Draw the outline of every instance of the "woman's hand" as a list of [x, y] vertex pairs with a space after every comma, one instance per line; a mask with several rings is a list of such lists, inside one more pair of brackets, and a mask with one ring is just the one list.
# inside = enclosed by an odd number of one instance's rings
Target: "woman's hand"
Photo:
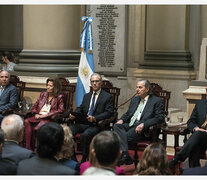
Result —
[[44, 114], [40, 115], [41, 114], [35, 114], [35, 119], [39, 119], [44, 118], [48, 115]]

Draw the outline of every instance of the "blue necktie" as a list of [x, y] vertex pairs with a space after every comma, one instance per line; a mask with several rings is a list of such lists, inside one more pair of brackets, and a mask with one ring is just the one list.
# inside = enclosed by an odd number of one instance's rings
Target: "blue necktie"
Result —
[[93, 96], [91, 106], [89, 110], [88, 115], [92, 116], [94, 109], [95, 103], [95, 99], [96, 93], [94, 93]]

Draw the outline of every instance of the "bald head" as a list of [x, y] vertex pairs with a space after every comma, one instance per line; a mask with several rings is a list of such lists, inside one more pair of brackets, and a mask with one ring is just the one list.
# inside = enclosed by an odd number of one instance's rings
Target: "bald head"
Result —
[[13, 114], [5, 117], [4, 118], [1, 124], [1, 127], [5, 134], [5, 138], [11, 140], [15, 140], [19, 142], [22, 140], [23, 132], [24, 125], [23, 124], [23, 120], [20, 116]]

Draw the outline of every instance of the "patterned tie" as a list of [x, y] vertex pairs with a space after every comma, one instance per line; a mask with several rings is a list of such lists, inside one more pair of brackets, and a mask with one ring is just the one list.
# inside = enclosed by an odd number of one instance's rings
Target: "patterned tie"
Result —
[[91, 106], [89, 110], [88, 115], [92, 116], [94, 109], [95, 103], [95, 99], [96, 93], [94, 93], [93, 96]]
[[131, 127], [137, 119], [137, 118], [139, 114], [142, 110], [144, 103], [144, 101], [146, 100], [142, 99], [139, 104], [137, 109], [131, 119], [129, 125]]
[[0, 97], [3, 91], [3, 86], [0, 86]]

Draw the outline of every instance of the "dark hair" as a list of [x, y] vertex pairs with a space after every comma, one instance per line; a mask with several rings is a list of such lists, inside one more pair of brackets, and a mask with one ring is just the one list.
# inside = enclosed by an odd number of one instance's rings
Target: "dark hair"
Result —
[[53, 93], [54, 97], [57, 97], [60, 93], [62, 88], [60, 80], [57, 78], [48, 78], [46, 82], [48, 84], [49, 81], [53, 82], [54, 90], [53, 88]]
[[14, 57], [12, 53], [8, 51], [4, 51], [3, 53], [2, 51], [2, 56], [6, 57], [4, 56], [6, 56], [9, 61], [13, 62], [14, 61]]
[[3, 144], [4, 142], [4, 132], [1, 128], [0, 130], [0, 144]]
[[170, 171], [168, 165], [168, 159], [165, 148], [159, 143], [153, 143], [146, 148], [143, 153], [137, 167], [137, 173], [140, 175], [169, 175], [170, 173]]
[[119, 137], [115, 132], [111, 131], [102, 131], [94, 137], [93, 144], [94, 142], [93, 147], [96, 154], [97, 161], [102, 165], [109, 165], [113, 163], [116, 159], [120, 150], [120, 142]]
[[148, 88], [149, 88], [149, 90], [148, 94], [152, 94], [152, 89], [150, 81], [146, 79], [142, 79], [137, 82], [145, 81], [143, 82], [145, 82], [145, 87]]
[[62, 127], [58, 124], [53, 122], [48, 122], [50, 123], [45, 124], [38, 129], [37, 134], [37, 152], [40, 157], [45, 158], [52, 158], [60, 151], [62, 146], [64, 142], [64, 132]]

